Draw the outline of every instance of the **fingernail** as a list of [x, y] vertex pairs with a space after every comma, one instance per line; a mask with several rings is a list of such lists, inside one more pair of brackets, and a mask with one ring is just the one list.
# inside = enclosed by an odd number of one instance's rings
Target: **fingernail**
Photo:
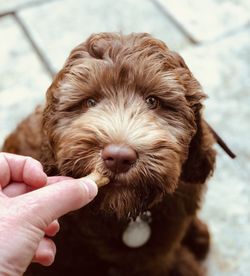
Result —
[[85, 188], [87, 191], [89, 195], [89, 199], [91, 200], [97, 195], [98, 189], [96, 184], [93, 180], [86, 178], [83, 181], [82, 179], [82, 184]]

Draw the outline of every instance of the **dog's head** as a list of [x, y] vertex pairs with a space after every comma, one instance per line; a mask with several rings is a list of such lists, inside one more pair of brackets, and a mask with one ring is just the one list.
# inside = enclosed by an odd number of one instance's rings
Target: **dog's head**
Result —
[[47, 93], [47, 101], [43, 120], [48, 154], [47, 163], [48, 169], [56, 169], [58, 173], [78, 178], [87, 175], [96, 168], [111, 179], [111, 183], [100, 190], [98, 199], [100, 210], [113, 213], [120, 217], [138, 214], [141, 210], [149, 208], [162, 199], [165, 193], [174, 193], [181, 177], [184, 181], [203, 183], [212, 169], [213, 155], [209, 143], [205, 142], [206, 138], [201, 116], [201, 102], [205, 97], [199, 84], [193, 76], [179, 55], [169, 50], [165, 44], [147, 34], [133, 34], [126, 36], [118, 34], [103, 33], [96, 35], [92, 35], [85, 43], [81, 44], [72, 51], [63, 68], [56, 76]]

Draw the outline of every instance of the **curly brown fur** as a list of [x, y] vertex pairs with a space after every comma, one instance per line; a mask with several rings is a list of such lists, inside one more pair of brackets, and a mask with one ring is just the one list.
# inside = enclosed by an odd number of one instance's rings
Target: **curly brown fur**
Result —
[[[207, 179], [212, 173], [216, 154], [212, 148], [213, 140], [202, 116], [202, 102], [205, 96], [199, 84], [179, 55], [169, 50], [165, 44], [147, 34], [132, 34], [127, 36], [114, 33], [100, 33], [91, 37], [72, 51], [62, 70], [57, 74], [47, 92], [47, 100], [43, 112], [37, 111], [35, 116], [42, 119], [42, 124], [38, 122], [35, 127], [41, 128], [40, 132], [34, 133], [33, 139], [40, 142], [36, 146], [33, 156], [39, 157], [49, 175], [59, 174], [75, 177], [85, 176], [96, 168], [111, 179], [111, 183], [100, 189], [97, 198], [86, 207], [63, 218], [61, 232], [56, 239], [58, 250], [56, 261], [52, 267], [44, 269], [38, 266], [30, 267], [30, 273], [34, 275], [79, 275], [83, 273], [94, 275], [185, 275], [203, 275], [197, 260], [205, 255], [208, 248], [203, 250], [200, 257], [195, 240], [190, 233], [194, 228], [199, 236], [199, 229], [193, 226]], [[105, 165], [101, 155], [102, 150], [109, 144], [129, 145], [137, 153], [138, 159], [128, 172], [116, 174], [109, 170]], [[152, 214], [151, 230], [152, 234], [149, 241], [141, 247], [133, 249], [123, 244], [121, 237], [129, 222], [130, 218], [134, 218], [146, 210], [150, 210]], [[21, 147], [13, 149], [12, 145], [21, 139], [25, 141], [24, 134], [35, 125], [28, 118], [6, 142], [3, 150], [30, 155], [28, 138]], [[158, 104], [152, 108], [148, 102], [148, 97], [154, 97]]]

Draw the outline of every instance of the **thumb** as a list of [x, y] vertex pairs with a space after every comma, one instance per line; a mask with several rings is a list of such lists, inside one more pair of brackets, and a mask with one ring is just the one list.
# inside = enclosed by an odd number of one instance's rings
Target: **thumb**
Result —
[[69, 212], [80, 208], [89, 203], [96, 196], [98, 189], [96, 183], [90, 179], [86, 178], [84, 179], [76, 179], [66, 180], [50, 185], [44, 187], [34, 191], [18, 196], [18, 200], [25, 203], [24, 204], [26, 207], [22, 215], [27, 216], [28, 222], [42, 229], [46, 227], [56, 219]]

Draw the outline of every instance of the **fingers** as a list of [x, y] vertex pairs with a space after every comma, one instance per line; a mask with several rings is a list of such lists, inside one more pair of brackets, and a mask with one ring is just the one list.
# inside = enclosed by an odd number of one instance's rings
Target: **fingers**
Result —
[[0, 189], [6, 186], [10, 181], [11, 174], [10, 172], [9, 165], [3, 153], [0, 153], [0, 168], [1, 166], [0, 173]]
[[47, 236], [52, 237], [54, 236], [59, 232], [60, 228], [59, 222], [57, 220], [53, 221], [48, 227], [46, 227], [44, 231]]
[[47, 266], [51, 265], [54, 261], [56, 252], [56, 247], [54, 243], [51, 239], [47, 238], [43, 238], [40, 242], [33, 258], [33, 262], [39, 263], [42, 265]]
[[47, 185], [53, 184], [64, 180], [72, 180], [73, 178], [65, 176], [49, 176], [51, 177], [47, 177]]
[[1, 167], [0, 174], [0, 186], [5, 187], [10, 181], [15, 182], [22, 182], [28, 185], [36, 187], [41, 187], [45, 185], [47, 181], [47, 177], [43, 170], [42, 165], [36, 160], [30, 157], [20, 156], [12, 154], [6, 153], [0, 153], [0, 163]]
[[31, 190], [30, 187], [23, 183], [12, 183], [9, 185], [4, 188], [3, 187], [3, 192], [6, 196], [11, 197], [15, 197], [22, 194], [29, 192]]
[[43, 171], [43, 169], [41, 163], [34, 159], [29, 157], [27, 157], [25, 164], [24, 162], [23, 171], [23, 182], [30, 186], [36, 187], [37, 188], [46, 185], [47, 180], [47, 176]]
[[[71, 211], [78, 209], [82, 207], [88, 203], [96, 196], [97, 192], [97, 187], [95, 183], [91, 180], [87, 179], [83, 180], [77, 179], [73, 179], [69, 180], [65, 180], [42, 188], [20, 196], [16, 199], [20, 200], [21, 206], [23, 212], [22, 214], [23, 216], [28, 215], [29, 222], [43, 230], [54, 220]], [[31, 213], [35, 213], [37, 216], [30, 216]]]
[[[15, 197], [22, 194], [29, 192], [39, 187], [30, 186], [23, 183], [12, 183], [4, 187], [3, 190], [2, 188], [4, 194], [9, 197]], [[53, 184], [59, 182], [63, 180], [68, 180], [72, 179], [71, 177], [59, 176], [55, 176], [51, 177], [47, 177], [47, 185]]]
[[[54, 243], [51, 239], [44, 237], [39, 243], [38, 247], [33, 258], [33, 262], [36, 262], [41, 264], [45, 266], [47, 266], [51, 265], [54, 261], [55, 256], [56, 252], [56, 247]], [[55, 236], [58, 232], [60, 227], [58, 222], [59, 221], [55, 220], [45, 229], [45, 234], [50, 237]]]

